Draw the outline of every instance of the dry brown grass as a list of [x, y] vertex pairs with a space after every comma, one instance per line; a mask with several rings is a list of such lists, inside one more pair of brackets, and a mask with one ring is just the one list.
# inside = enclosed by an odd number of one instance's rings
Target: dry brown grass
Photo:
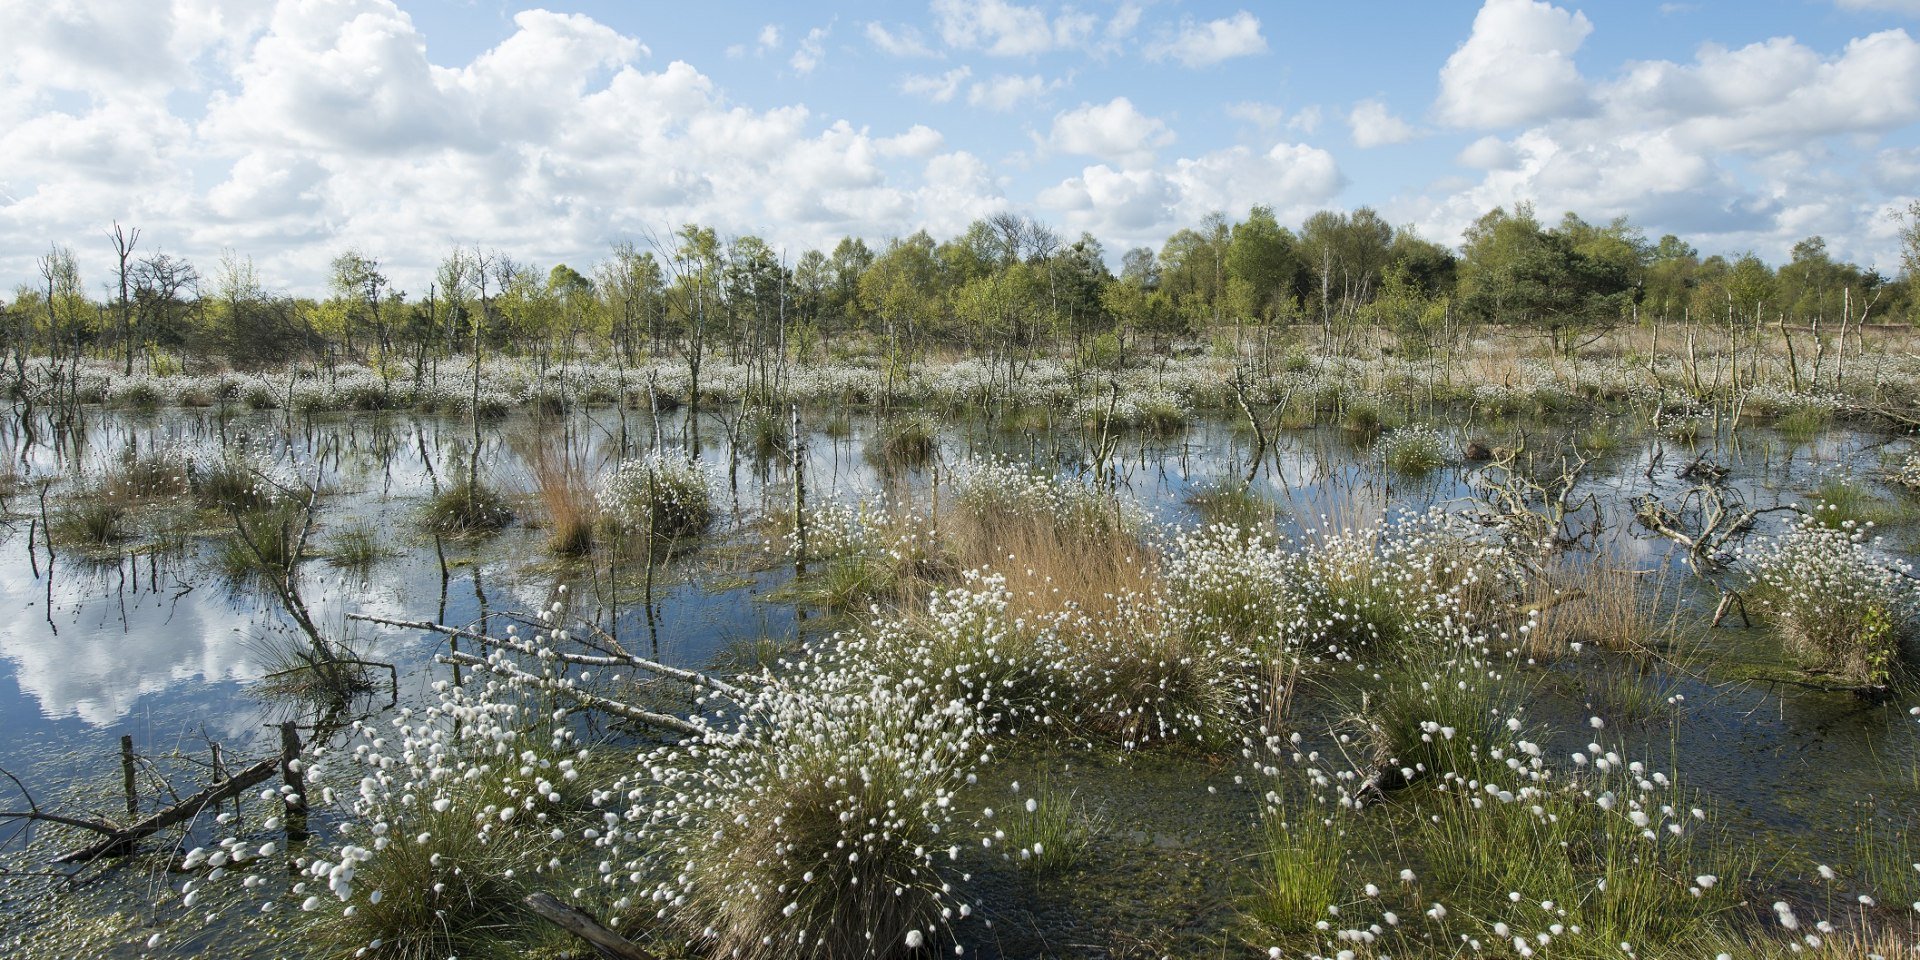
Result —
[[940, 530], [959, 569], [988, 569], [1005, 577], [1012, 599], [1012, 613], [1030, 622], [1075, 610], [1099, 621], [1116, 613], [1122, 596], [1154, 594], [1160, 583], [1160, 560], [1115, 503], [1110, 511], [1079, 510], [1060, 515], [1041, 510], [1010, 509], [997, 505], [958, 505], [941, 518]]
[[1671, 635], [1679, 629], [1678, 612], [1667, 602], [1666, 581], [1655, 572], [1635, 570], [1620, 557], [1610, 552], [1575, 562], [1562, 561], [1530, 580], [1521, 599], [1523, 609], [1537, 612], [1524, 646], [1528, 655], [1546, 657], [1565, 655], [1574, 643], [1615, 652], [1643, 652], [1658, 638]]
[[544, 437], [532, 443], [527, 453], [527, 459], [534, 486], [535, 497], [541, 507], [544, 525], [548, 532], [547, 547], [558, 556], [581, 556], [592, 550], [599, 512], [583, 455], [572, 452]]

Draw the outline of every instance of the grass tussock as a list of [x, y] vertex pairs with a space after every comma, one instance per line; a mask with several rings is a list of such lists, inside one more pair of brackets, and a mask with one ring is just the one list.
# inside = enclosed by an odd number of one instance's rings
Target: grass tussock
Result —
[[988, 821], [995, 829], [996, 848], [1022, 872], [1035, 878], [1055, 875], [1082, 865], [1088, 858], [1092, 842], [1105, 827], [1105, 818], [1088, 808], [1078, 794], [1044, 782], [1023, 792], [1019, 783], [1012, 784], [1011, 809]]
[[1270, 530], [1283, 515], [1282, 509], [1274, 500], [1255, 489], [1241, 477], [1231, 477], [1210, 482], [1197, 488], [1187, 496], [1186, 501], [1206, 524], [1227, 526], [1249, 530]]
[[1823, 525], [1838, 529], [1870, 525], [1882, 526], [1912, 519], [1916, 512], [1911, 504], [1880, 496], [1866, 484], [1842, 475], [1833, 475], [1822, 481], [1810, 494], [1817, 504], [1811, 514]]
[[600, 511], [584, 463], [579, 459], [540, 442], [529, 459], [535, 495], [547, 533], [547, 550], [560, 557], [579, 557], [591, 552], [595, 541], [595, 531], [600, 522]]
[[338, 531], [333, 537], [327, 553], [328, 562], [338, 567], [364, 571], [369, 569], [389, 553], [382, 544], [379, 530], [373, 523], [362, 520], [350, 523]]
[[431, 531], [451, 536], [469, 536], [495, 532], [513, 521], [514, 513], [504, 497], [497, 491], [481, 481], [463, 477], [454, 483], [443, 488], [428, 501], [423, 518], [425, 526]]
[[602, 478], [594, 494], [596, 506], [606, 526], [613, 531], [645, 537], [653, 541], [670, 542], [693, 539], [704, 533], [715, 521], [710, 478], [697, 462], [682, 457], [657, 454], [640, 459], [625, 461]]
[[1068, 610], [1096, 617], [1113, 611], [1123, 595], [1148, 596], [1158, 582], [1159, 558], [1144, 539], [1144, 519], [1136, 508], [1111, 494], [1074, 483], [1035, 476], [1003, 462], [977, 464], [958, 481], [950, 511], [940, 519], [941, 532], [951, 546], [953, 556], [960, 569], [989, 569], [1005, 577], [1017, 617], [1038, 618]]
[[280, 492], [261, 476], [257, 467], [244, 456], [235, 454], [219, 457], [210, 461], [196, 460], [188, 474], [189, 491], [203, 508], [223, 511], [231, 509], [251, 511], [265, 508], [278, 498]]
[[1444, 434], [1429, 427], [1410, 427], [1392, 431], [1378, 442], [1376, 450], [1384, 466], [1393, 472], [1408, 476], [1423, 476], [1447, 464], [1448, 441]]
[[1862, 686], [1885, 686], [1905, 667], [1904, 656], [1920, 625], [1920, 595], [1904, 564], [1887, 555], [1867, 529], [1850, 525], [1832, 526], [1817, 515], [1809, 516], [1782, 535], [1766, 540], [1745, 554], [1749, 577], [1747, 595], [1774, 624], [1789, 653], [1807, 669]]
[[1265, 806], [1262, 818], [1263, 841], [1256, 876], [1259, 890], [1248, 906], [1249, 915], [1263, 933], [1285, 939], [1311, 933], [1317, 923], [1329, 917], [1328, 908], [1338, 903], [1346, 858], [1346, 819], [1341, 807], [1295, 801], [1291, 806], [1279, 801]]
[[109, 489], [93, 488], [78, 491], [72, 499], [61, 508], [52, 520], [52, 531], [56, 540], [65, 544], [89, 548], [107, 547], [132, 537], [130, 507]]
[[651, 807], [642, 831], [644, 844], [667, 870], [653, 878], [648, 900], [672, 905], [662, 912], [701, 955], [751, 960], [897, 957], [929, 941], [951, 913], [949, 893], [935, 862], [949, 858], [953, 842], [951, 792], [961, 785], [975, 728], [968, 710], [942, 706], [924, 693], [887, 685], [842, 687], [837, 671], [771, 690], [753, 703], [741, 727], [701, 736], [697, 760], [676, 749], [658, 754], [645, 778]]
[[285, 581], [301, 559], [302, 541], [306, 531], [307, 516], [303, 506], [287, 501], [279, 501], [254, 510], [236, 510], [230, 513], [235, 535], [221, 538], [216, 548], [215, 559], [222, 571], [229, 579], [237, 582], [254, 577], [265, 577], [275, 581]]
[[1587, 647], [1616, 652], [1643, 652], [1659, 639], [1672, 637], [1680, 630], [1679, 611], [1666, 595], [1666, 579], [1636, 570], [1617, 556], [1605, 554], [1577, 562], [1565, 561], [1548, 566], [1540, 575], [1529, 579], [1520, 610], [1525, 617], [1512, 625], [1526, 628], [1524, 647], [1530, 656], [1550, 657]]
[[892, 416], [883, 421], [869, 447], [869, 458], [880, 463], [908, 466], [920, 466], [930, 461], [938, 451], [938, 425], [931, 417], [921, 414]]

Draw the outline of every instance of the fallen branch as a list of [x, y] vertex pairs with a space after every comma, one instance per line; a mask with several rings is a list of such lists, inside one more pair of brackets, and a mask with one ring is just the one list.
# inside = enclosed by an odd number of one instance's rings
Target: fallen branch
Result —
[[436, 660], [444, 664], [466, 666], [487, 671], [504, 679], [525, 683], [572, 700], [582, 706], [634, 721], [668, 729], [691, 736], [703, 733], [705, 728], [681, 718], [649, 711], [574, 688], [559, 685], [500, 660], [456, 652], [436, 656]]
[[248, 790], [272, 778], [279, 769], [281, 761], [276, 757], [258, 762], [223, 780], [215, 783], [175, 805], [125, 827], [115, 828], [105, 824], [72, 823], [107, 835], [87, 847], [57, 857], [53, 863], [66, 864], [87, 862], [108, 855], [119, 855], [129, 851], [138, 840], [164, 829], [194, 819], [207, 807], [233, 799]]
[[652, 954], [601, 924], [589, 914], [546, 893], [536, 893], [525, 898], [524, 903], [535, 914], [592, 945], [597, 953], [614, 960], [657, 960]]
[[646, 670], [719, 692], [737, 700], [744, 700], [745, 694], [740, 689], [699, 672], [670, 666], [622, 652], [602, 655], [579, 654], [540, 648], [516, 639], [490, 636], [466, 629], [425, 621], [409, 621], [356, 613], [347, 615], [353, 620], [430, 632], [472, 641], [496, 648], [504, 647], [529, 656], [548, 656], [576, 665], [597, 667], [622, 666]]

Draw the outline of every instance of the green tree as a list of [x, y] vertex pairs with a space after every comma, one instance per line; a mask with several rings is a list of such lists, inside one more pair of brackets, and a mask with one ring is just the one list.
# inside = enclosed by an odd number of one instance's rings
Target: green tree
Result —
[[1295, 238], [1289, 230], [1279, 224], [1269, 206], [1254, 206], [1246, 220], [1233, 226], [1226, 254], [1227, 291], [1230, 307], [1236, 315], [1259, 321], [1270, 321], [1293, 310], [1303, 268], [1295, 253]]

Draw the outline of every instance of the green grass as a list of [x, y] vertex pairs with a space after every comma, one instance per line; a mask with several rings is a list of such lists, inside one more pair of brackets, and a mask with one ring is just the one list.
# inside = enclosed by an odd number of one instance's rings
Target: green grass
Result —
[[1256, 877], [1259, 888], [1247, 911], [1263, 933], [1285, 939], [1311, 934], [1316, 923], [1329, 917], [1328, 907], [1338, 904], [1346, 858], [1345, 812], [1335, 805], [1298, 803], [1267, 808], [1262, 817], [1263, 842]]
[[1450, 644], [1434, 644], [1414, 649], [1382, 671], [1383, 685], [1366, 693], [1363, 715], [1381, 770], [1412, 771], [1412, 781], [1449, 774], [1481, 775], [1503, 770], [1499, 754], [1508, 754], [1521, 734], [1507, 726], [1507, 719], [1518, 716], [1516, 692], [1508, 689], [1489, 660], [1487, 650], [1464, 637]]
[[236, 582], [256, 575], [284, 579], [298, 562], [304, 512], [301, 506], [285, 501], [253, 510], [235, 511], [231, 518], [236, 528], [233, 535], [220, 538], [215, 557], [223, 572]]
[[1866, 524], [1881, 526], [1913, 520], [1916, 512], [1912, 505], [1879, 495], [1867, 485], [1846, 476], [1832, 475], [1820, 483], [1809, 495], [1820, 503], [1815, 515], [1823, 525], [1838, 528], [1851, 524], [1856, 526]]
[[883, 422], [870, 448], [871, 458], [881, 462], [912, 466], [923, 464], [932, 459], [938, 449], [937, 424], [932, 418], [924, 415], [894, 416]]
[[131, 512], [125, 504], [104, 490], [80, 490], [73, 500], [63, 507], [53, 520], [53, 532], [56, 539], [65, 544], [89, 547], [108, 546], [128, 539], [131, 535], [129, 524]]
[[340, 567], [364, 570], [371, 567], [388, 553], [381, 543], [378, 530], [371, 522], [357, 521], [340, 530], [333, 538], [328, 554], [329, 563]]
[[835, 613], [862, 612], [876, 601], [897, 599], [905, 580], [902, 563], [864, 550], [838, 556], [810, 568], [807, 573], [782, 586], [774, 595], [777, 600], [825, 609]]
[[1279, 505], [1239, 477], [1217, 479], [1199, 487], [1187, 495], [1186, 502], [1209, 524], [1222, 524], [1246, 530], [1269, 530], [1284, 514]]
[[1775, 423], [1775, 427], [1781, 435], [1791, 440], [1803, 442], [1817, 438], [1831, 425], [1832, 413], [1824, 408], [1812, 406], [1801, 406], [1779, 418]]
[[276, 490], [257, 475], [252, 467], [239, 456], [227, 456], [205, 467], [198, 464], [188, 473], [188, 485], [195, 499], [204, 507], [220, 510], [232, 508], [247, 511], [264, 508], [276, 498]]
[[499, 493], [481, 482], [463, 479], [443, 489], [428, 502], [423, 521], [429, 530], [448, 535], [475, 535], [493, 532], [513, 521], [514, 513]]
[[1104, 827], [1104, 818], [1085, 809], [1075, 793], [1057, 788], [1047, 781], [1014, 798], [1011, 810], [996, 818], [1003, 836], [995, 842], [1023, 873], [1037, 877], [1060, 873], [1081, 865], [1086, 861], [1092, 842]]
[[1593, 455], [1601, 455], [1617, 451], [1624, 444], [1624, 437], [1621, 431], [1611, 424], [1603, 422], [1594, 424], [1579, 434], [1576, 443], [1579, 449]]
[[1423, 475], [1441, 467], [1447, 462], [1444, 437], [1436, 431], [1417, 428], [1392, 432], [1381, 441], [1379, 448], [1383, 463], [1390, 471], [1412, 476]]

